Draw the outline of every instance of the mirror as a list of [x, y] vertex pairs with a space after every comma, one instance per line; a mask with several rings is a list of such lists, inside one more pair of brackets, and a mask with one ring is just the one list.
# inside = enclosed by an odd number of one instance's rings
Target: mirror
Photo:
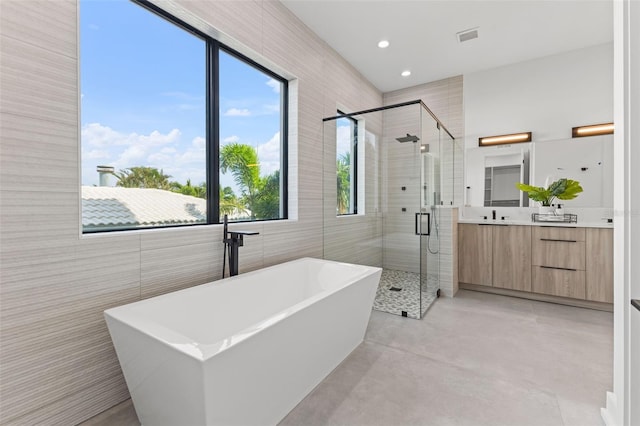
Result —
[[515, 182], [526, 182], [527, 176], [531, 185], [544, 186], [562, 177], [579, 181], [584, 191], [576, 199], [560, 202], [568, 207], [590, 207], [611, 208], [613, 204], [613, 134], [599, 136], [543, 141], [491, 147], [483, 147], [467, 148], [465, 155], [465, 206], [516, 206], [525, 207], [537, 204], [529, 202], [522, 192], [512, 190], [515, 186]]

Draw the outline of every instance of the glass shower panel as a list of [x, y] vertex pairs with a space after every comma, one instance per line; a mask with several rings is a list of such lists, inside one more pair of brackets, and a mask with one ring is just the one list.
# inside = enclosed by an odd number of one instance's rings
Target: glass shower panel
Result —
[[421, 159], [420, 152], [423, 136], [421, 130], [421, 107], [419, 103], [383, 111], [382, 170], [382, 209], [383, 219], [382, 238], [383, 260], [383, 276], [374, 305], [376, 309], [416, 319], [421, 318], [420, 294], [420, 244], [419, 229], [421, 225], [420, 204], [421, 194], [420, 181]]
[[[325, 259], [382, 267], [383, 271], [373, 309], [420, 320], [439, 293], [440, 281], [440, 218], [445, 196], [450, 203], [456, 191], [444, 194], [445, 179], [455, 180], [453, 174], [443, 168], [443, 157], [455, 157], [456, 151], [452, 146], [448, 146], [438, 121], [423, 103], [420, 100], [325, 118], [323, 126], [323, 251]], [[352, 199], [357, 199], [357, 214], [342, 215], [338, 206], [339, 170], [338, 146], [340, 126], [347, 119], [357, 127], [357, 194], [351, 194]]]
[[421, 305], [420, 315], [423, 316], [439, 294], [440, 279], [440, 241], [439, 237], [440, 215], [440, 206], [442, 198], [441, 165], [441, 158], [443, 154], [443, 148], [441, 143], [439, 126], [436, 120], [423, 107], [421, 114], [422, 133], [423, 137], [420, 153], [421, 167], [420, 174], [421, 180], [420, 184], [422, 191], [420, 215], [421, 219], [420, 234], [420, 277], [421, 289], [420, 293]]

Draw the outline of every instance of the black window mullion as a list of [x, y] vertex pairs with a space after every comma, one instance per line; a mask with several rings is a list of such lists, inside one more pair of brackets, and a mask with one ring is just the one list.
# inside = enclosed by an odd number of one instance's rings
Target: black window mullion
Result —
[[357, 210], [358, 206], [357, 202], [358, 198], [358, 142], [358, 122], [354, 118], [353, 123], [354, 128], [353, 137], [353, 143], [352, 147], [353, 159], [353, 203], [354, 205], [353, 210], [353, 214], [357, 214]]
[[281, 209], [280, 216], [283, 220], [288, 218], [288, 82], [282, 82], [281, 99], [281, 114], [282, 118], [281, 125], [281, 156], [280, 179]]
[[219, 102], [219, 47], [217, 42], [210, 40], [207, 43], [207, 86], [206, 103], [207, 107], [206, 122], [207, 129], [206, 144], [207, 168], [208, 183], [207, 188], [207, 223], [212, 224], [220, 223], [219, 208], [220, 197], [219, 184], [219, 115], [220, 111]]

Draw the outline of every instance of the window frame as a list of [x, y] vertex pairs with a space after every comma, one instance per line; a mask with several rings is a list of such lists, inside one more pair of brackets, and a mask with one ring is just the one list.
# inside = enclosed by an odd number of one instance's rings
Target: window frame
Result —
[[[351, 151], [350, 155], [351, 159], [350, 182], [350, 202], [353, 203], [353, 210], [346, 213], [336, 213], [336, 217], [350, 216], [358, 214], [358, 136], [359, 120], [338, 109], [337, 112], [338, 115], [344, 115], [344, 117], [340, 117], [336, 122], [336, 133], [339, 119], [345, 119], [350, 121], [352, 126], [353, 131], [351, 135], [351, 139], [350, 143]], [[337, 146], [337, 140], [336, 142], [336, 148]]]
[[280, 129], [281, 141], [280, 164], [280, 218], [246, 220], [238, 221], [247, 223], [284, 220], [288, 220], [288, 141], [289, 83], [287, 79], [201, 31], [147, 0], [129, 0], [134, 4], [142, 7], [173, 24], [199, 38], [205, 42], [206, 66], [205, 103], [206, 107], [205, 118], [205, 145], [207, 188], [206, 197], [207, 215], [206, 222], [157, 226], [126, 227], [100, 230], [82, 230], [83, 235], [125, 231], [140, 231], [150, 229], [161, 229], [222, 224], [222, 219], [219, 208], [220, 202], [219, 186], [220, 182], [220, 127], [219, 52], [222, 51], [245, 64], [258, 70], [282, 84], [280, 96]]

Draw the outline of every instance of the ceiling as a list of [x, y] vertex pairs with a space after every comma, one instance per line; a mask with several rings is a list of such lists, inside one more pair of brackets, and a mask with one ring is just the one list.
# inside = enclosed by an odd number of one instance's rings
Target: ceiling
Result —
[[[593, 0], [501, 0], [497, 1], [477, 0], [449, 0], [443, 1], [421, 0], [281, 0], [283, 4], [357, 69], [383, 93], [441, 79], [609, 42], [613, 40], [613, 1]], [[455, 33], [477, 27], [479, 37], [460, 44]], [[391, 43], [386, 49], [377, 48], [377, 43], [384, 38]], [[405, 78], [400, 75], [403, 70], [411, 70], [411, 75]]]

